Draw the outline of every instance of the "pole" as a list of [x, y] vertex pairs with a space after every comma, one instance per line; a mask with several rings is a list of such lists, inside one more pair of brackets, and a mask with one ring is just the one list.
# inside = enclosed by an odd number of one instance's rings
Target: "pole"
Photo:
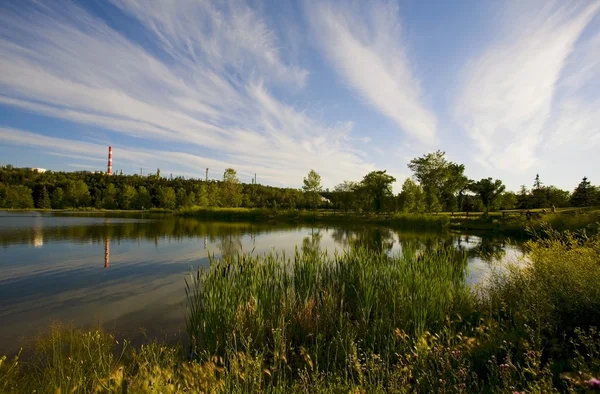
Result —
[[208, 182], [208, 174], [209, 168], [206, 168], [206, 174], [205, 181]]

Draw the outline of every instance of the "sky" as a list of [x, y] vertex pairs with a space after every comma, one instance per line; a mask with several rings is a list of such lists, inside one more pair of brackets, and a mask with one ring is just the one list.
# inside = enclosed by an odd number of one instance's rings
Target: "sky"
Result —
[[523, 184], [531, 187], [538, 172], [543, 183], [572, 191], [585, 175], [595, 184], [600, 184], [600, 0], [461, 1], [213, 0], [128, 0], [52, 1], [6, 0], [0, 1], [0, 164], [70, 171], [106, 169], [108, 145], [113, 145], [113, 168], [126, 174], [155, 172], [158, 167], [163, 175], [203, 178], [208, 167], [210, 179], [220, 179], [228, 166], [236, 169], [242, 182], [250, 182], [255, 173], [259, 183], [298, 188], [311, 168], [319, 173], [327, 189], [345, 180], [360, 180], [367, 172], [385, 169], [398, 180], [395, 192], [411, 173], [407, 166], [411, 159], [439, 149], [446, 152], [448, 159], [465, 165], [467, 177], [477, 180], [486, 177], [501, 179], [511, 191]]

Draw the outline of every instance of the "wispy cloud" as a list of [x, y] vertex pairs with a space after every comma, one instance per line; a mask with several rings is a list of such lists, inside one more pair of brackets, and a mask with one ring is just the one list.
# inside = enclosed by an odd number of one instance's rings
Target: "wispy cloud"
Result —
[[[279, 100], [272, 92], [275, 87], [302, 88], [308, 76], [308, 71], [287, 62], [279, 49], [277, 38], [263, 19], [241, 1], [223, 2], [180, 0], [157, 2], [137, 0], [126, 1], [114, 0], [114, 4], [146, 28], [136, 36], [150, 38], [156, 47], [143, 46], [118, 32], [101, 20], [72, 3], [8, 2], [0, 6], [0, 103], [33, 112], [74, 122], [93, 125], [164, 146], [163, 156], [174, 160], [171, 166], [185, 166], [225, 168], [231, 166], [246, 174], [260, 172], [263, 180], [279, 184], [297, 185], [310, 168], [319, 168], [327, 185], [345, 179], [348, 173], [364, 173], [372, 167], [354, 145], [351, 137], [352, 122], [329, 124]], [[40, 134], [27, 134], [23, 129], [13, 136], [4, 129], [0, 139], [22, 144], [30, 137], [35, 145], [44, 140]], [[177, 146], [198, 147], [211, 151], [219, 160], [178, 151]], [[127, 150], [134, 158], [145, 161], [148, 153], [126, 147], [114, 147]], [[73, 141], [81, 149], [97, 145]], [[98, 153], [104, 155], [103, 147]]]
[[[571, 118], [578, 105], [575, 101], [570, 104], [557, 95], [557, 90], [569, 59], [583, 33], [600, 9], [600, 2], [545, 1], [541, 2], [510, 2], [507, 10], [497, 19], [497, 34], [483, 53], [467, 66], [460, 94], [457, 101], [457, 117], [479, 149], [479, 160], [482, 164], [506, 170], [523, 171], [538, 163], [537, 149], [548, 137], [555, 126], [551, 124], [553, 106], [563, 107], [562, 111]], [[579, 69], [586, 68], [585, 64], [579, 62], [573, 66]], [[577, 132], [570, 123], [569, 128], [571, 133]]]
[[313, 1], [307, 8], [318, 38], [324, 52], [347, 85], [382, 114], [389, 118], [403, 131], [425, 143], [433, 143], [436, 138], [436, 117], [426, 104], [421, 89], [419, 80], [412, 68], [402, 34], [402, 27], [397, 4], [379, 1], [367, 2], [348, 2], [334, 3], [327, 1]]

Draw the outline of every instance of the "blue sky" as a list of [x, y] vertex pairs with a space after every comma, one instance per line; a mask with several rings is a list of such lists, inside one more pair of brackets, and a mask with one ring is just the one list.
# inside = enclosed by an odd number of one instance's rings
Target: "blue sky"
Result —
[[114, 168], [126, 173], [153, 172], [203, 178], [205, 167], [210, 167], [210, 178], [221, 178], [224, 168], [233, 167], [246, 183], [256, 172], [260, 183], [298, 187], [311, 167], [321, 174], [326, 188], [346, 180], [358, 180], [370, 170], [387, 169], [401, 183], [410, 173], [406, 166], [411, 158], [439, 149], [446, 151], [449, 159], [465, 164], [467, 176], [476, 179], [489, 176], [502, 179], [510, 190], [531, 185], [537, 172], [544, 183], [572, 190], [585, 174], [598, 185], [600, 130], [600, 1], [463, 1], [457, 2], [300, 0], [296, 1], [176, 0], [44, 1], [8, 0], [0, 2], [0, 163], [60, 170], [105, 170], [108, 144], [114, 147]]

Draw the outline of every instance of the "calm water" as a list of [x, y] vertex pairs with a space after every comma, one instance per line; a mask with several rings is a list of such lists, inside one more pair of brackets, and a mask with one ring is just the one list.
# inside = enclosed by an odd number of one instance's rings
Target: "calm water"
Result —
[[506, 244], [504, 240], [457, 234], [408, 233], [373, 227], [309, 227], [303, 226], [206, 222], [155, 215], [122, 215], [118, 217], [72, 214], [57, 215], [34, 213], [19, 214], [0, 212], [0, 354], [17, 351], [26, 337], [30, 338], [53, 321], [70, 322], [80, 326], [88, 326], [99, 323], [106, 329], [129, 337], [150, 336], [168, 340], [176, 338], [184, 332], [184, 278], [192, 267], [207, 267], [209, 253], [217, 256], [234, 254], [242, 251], [257, 254], [273, 251], [293, 253], [296, 248], [321, 248], [331, 252], [347, 248], [351, 240], [358, 240], [365, 245], [395, 254], [408, 242], [427, 248], [441, 242], [468, 250], [469, 260], [468, 282], [472, 284], [482, 281], [496, 261], [504, 259], [517, 260], [523, 253], [518, 245]]

